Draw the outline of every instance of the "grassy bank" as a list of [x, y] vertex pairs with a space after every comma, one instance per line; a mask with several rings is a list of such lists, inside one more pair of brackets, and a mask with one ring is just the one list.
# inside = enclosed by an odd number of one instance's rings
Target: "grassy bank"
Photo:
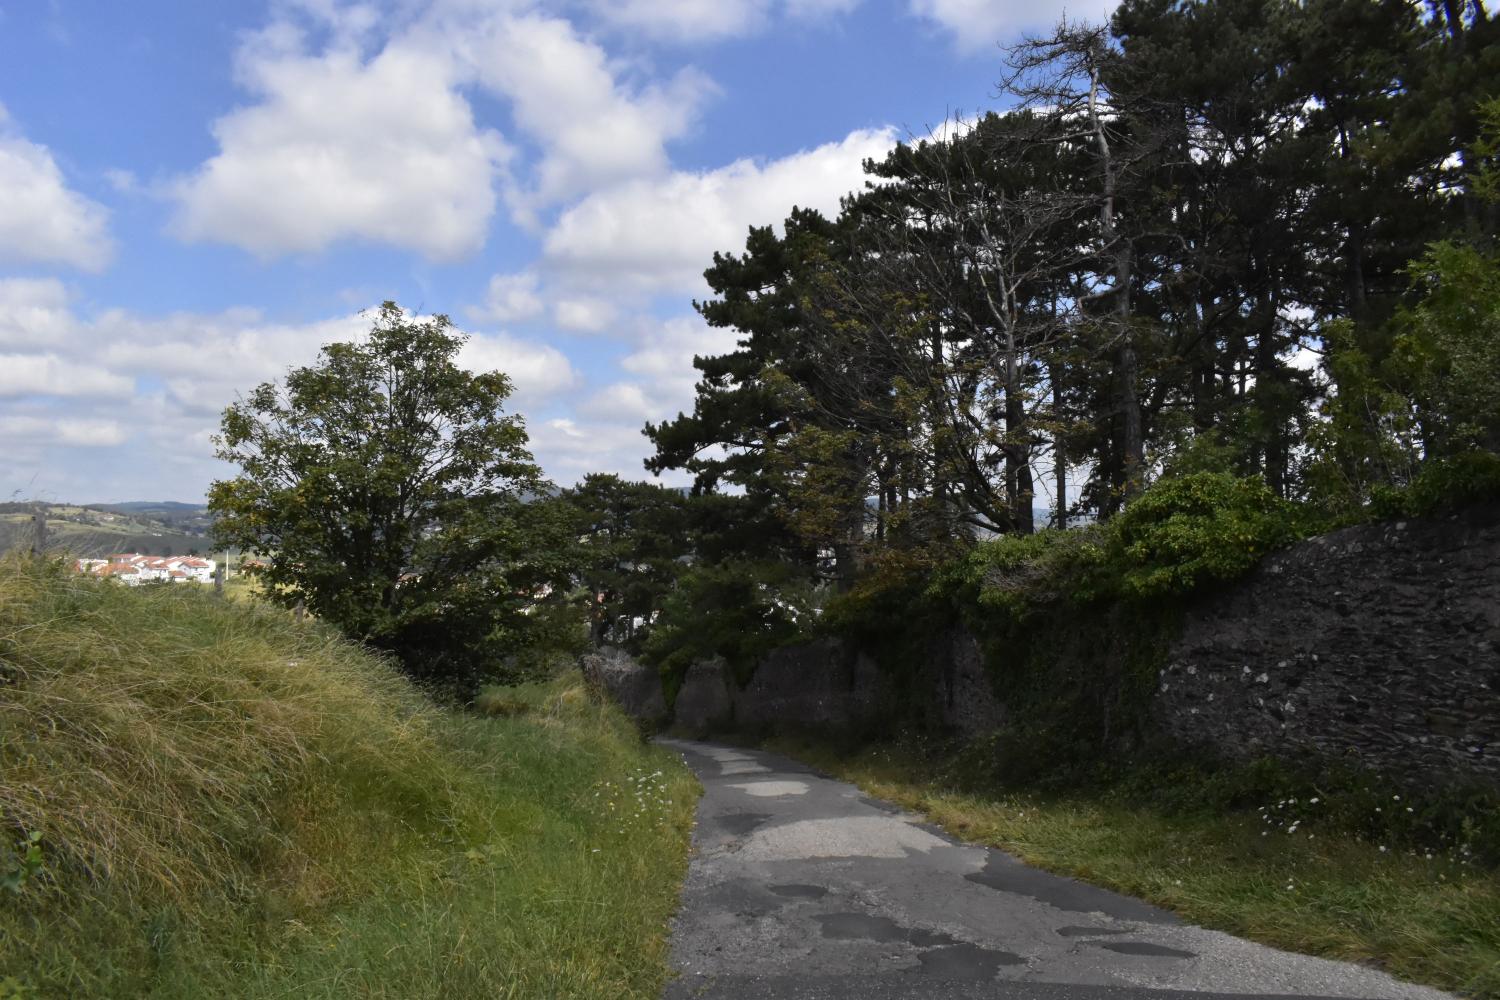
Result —
[[956, 836], [1005, 849], [1035, 865], [1137, 896], [1178, 912], [1190, 921], [1291, 950], [1381, 965], [1397, 976], [1491, 1000], [1500, 997], [1500, 872], [1478, 865], [1464, 847], [1450, 841], [1426, 844], [1401, 799], [1386, 794], [1368, 829], [1386, 829], [1390, 837], [1352, 832], [1348, 810], [1357, 797], [1362, 809], [1375, 810], [1374, 800], [1340, 792], [1274, 799], [1241, 808], [1223, 808], [1221, 789], [1191, 783], [1209, 780], [1181, 771], [1178, 785], [1157, 796], [1142, 793], [1152, 776], [1134, 775], [1111, 787], [1043, 794], [1007, 791], [954, 778], [954, 759], [914, 741], [849, 750], [803, 739], [775, 739], [774, 749], [814, 764], [877, 795], [924, 814]]
[[[655, 997], [665, 977], [666, 926], [683, 872], [696, 784], [670, 755], [642, 744], [632, 725], [573, 678], [490, 693], [479, 701], [490, 716], [437, 709], [384, 665], [323, 628], [251, 602], [225, 602], [196, 587], [125, 588], [7, 560], [0, 570], [0, 836], [0, 997]], [[9, 847], [39, 832], [40, 859]]]

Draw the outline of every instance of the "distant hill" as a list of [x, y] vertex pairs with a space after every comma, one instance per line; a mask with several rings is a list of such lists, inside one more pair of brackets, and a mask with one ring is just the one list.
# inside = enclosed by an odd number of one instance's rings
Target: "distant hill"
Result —
[[[151, 555], [209, 554], [213, 544], [208, 534], [213, 520], [204, 506], [172, 502], [135, 502], [122, 504], [79, 505], [58, 503], [42, 504], [46, 511], [49, 548], [80, 556], [96, 557], [121, 552], [138, 552]], [[32, 535], [31, 521], [37, 505], [32, 503], [0, 503], [0, 551], [29, 546]]]
[[134, 501], [121, 503], [90, 505], [90, 508], [130, 516], [163, 524], [181, 533], [206, 536], [212, 524], [212, 518], [205, 505], [170, 501]]
[[172, 501], [132, 501], [109, 504], [91, 504], [86, 506], [93, 508], [126, 513], [134, 513], [151, 514], [155, 512], [166, 512], [181, 513], [194, 512], [201, 513], [207, 510], [206, 505]]

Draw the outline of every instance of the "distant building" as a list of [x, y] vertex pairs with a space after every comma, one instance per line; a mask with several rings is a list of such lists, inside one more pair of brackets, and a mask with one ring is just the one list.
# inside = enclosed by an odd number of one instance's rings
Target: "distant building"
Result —
[[78, 572], [116, 580], [131, 585], [154, 582], [195, 583], [212, 584], [217, 565], [214, 560], [190, 556], [176, 556], [154, 557], [136, 553], [117, 553], [102, 559], [78, 559], [75, 566]]

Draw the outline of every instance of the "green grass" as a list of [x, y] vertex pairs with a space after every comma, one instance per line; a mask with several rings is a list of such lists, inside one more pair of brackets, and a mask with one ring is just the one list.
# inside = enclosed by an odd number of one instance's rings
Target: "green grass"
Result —
[[[672, 755], [643, 744], [631, 723], [572, 676], [481, 697], [480, 709], [505, 702], [504, 715], [438, 709], [381, 662], [312, 622], [296, 628], [287, 614], [250, 601], [217, 601], [207, 588], [122, 587], [11, 559], [0, 563], [0, 834], [11, 844], [32, 829], [42, 832], [42, 870], [22, 876], [13, 852], [0, 850], [0, 996], [77, 998], [196, 997], [656, 997], [666, 977], [666, 927], [684, 868], [697, 784]], [[3, 888], [5, 874], [22, 883], [18, 892]]]
[[[1004, 849], [1039, 867], [1113, 888], [1174, 910], [1191, 921], [1290, 950], [1380, 965], [1398, 977], [1493, 1000], [1500, 997], [1500, 873], [1466, 862], [1461, 850], [1428, 850], [1416, 843], [1384, 844], [1352, 834], [1341, 823], [1319, 821], [1324, 802], [1265, 802], [1266, 811], [1184, 807], [1194, 789], [1178, 787], [1165, 797], [1179, 804], [1172, 807], [1141, 805], [1139, 778], [1132, 792], [1102, 788], [1044, 795], [999, 790], [961, 791], [945, 777], [952, 762], [907, 744], [872, 745], [852, 752], [808, 739], [780, 738], [771, 746], [855, 783], [868, 792], [921, 812], [956, 836]], [[1303, 817], [1291, 834], [1287, 814]], [[1385, 807], [1404, 812], [1404, 806], [1394, 800]]]

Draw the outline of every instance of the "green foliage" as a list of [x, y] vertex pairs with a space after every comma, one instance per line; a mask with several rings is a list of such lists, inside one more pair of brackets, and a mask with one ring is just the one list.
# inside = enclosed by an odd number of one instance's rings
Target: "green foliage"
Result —
[[37, 995], [34, 990], [19, 979], [13, 976], [0, 977], [0, 1000], [35, 1000]]
[[1348, 512], [1374, 500], [1374, 512], [1432, 509], [1414, 495], [1404, 502], [1392, 498], [1409, 488], [1424, 495], [1436, 493], [1451, 481], [1457, 499], [1469, 493], [1482, 497], [1486, 455], [1500, 454], [1500, 409], [1495, 392], [1500, 382], [1500, 256], [1453, 242], [1437, 242], [1407, 268], [1413, 302], [1397, 311], [1388, 323], [1373, 330], [1339, 322], [1326, 327], [1326, 370], [1337, 390], [1324, 405], [1325, 421], [1312, 429], [1314, 450], [1307, 474], [1313, 500], [1329, 511]]
[[1065, 531], [1046, 530], [1030, 535], [1003, 536], [976, 546], [962, 557], [941, 568], [935, 576], [930, 593], [961, 605], [996, 613], [1010, 620], [1022, 620], [1035, 609], [1060, 602], [1089, 603], [1112, 593], [1113, 581], [1106, 547], [1110, 536], [1106, 529], [1098, 525]]
[[638, 651], [665, 599], [683, 569], [682, 559], [692, 550], [694, 533], [689, 522], [688, 500], [680, 492], [645, 482], [627, 482], [614, 475], [592, 474], [562, 496], [570, 510], [579, 544], [579, 576], [588, 606], [590, 640], [597, 644], [609, 643]]
[[1492, 97], [1480, 104], [1478, 111], [1480, 126], [1480, 136], [1471, 144], [1468, 164], [1471, 172], [1469, 182], [1474, 193], [1481, 199], [1490, 203], [1500, 203], [1500, 97]]
[[670, 701], [691, 663], [722, 656], [742, 683], [747, 682], [757, 660], [769, 651], [803, 637], [812, 612], [812, 586], [785, 564], [731, 560], [693, 567], [684, 574], [663, 605], [660, 622], [646, 639], [643, 652], [646, 660], [662, 672]]
[[936, 572], [929, 594], [1021, 621], [1036, 610], [1068, 604], [1085, 614], [1084, 608], [1105, 601], [1159, 602], [1188, 596], [1208, 586], [1233, 580], [1252, 569], [1266, 553], [1308, 535], [1315, 522], [1294, 504], [1277, 498], [1260, 479], [1242, 479], [1220, 472], [1199, 472], [1160, 480], [1110, 522], [1067, 531], [1046, 530], [1030, 535], [1005, 536], [982, 543]]
[[1497, 388], [1500, 384], [1500, 256], [1484, 253], [1472, 247], [1445, 241], [1433, 244], [1406, 271], [1419, 298], [1414, 306], [1399, 311], [1393, 321], [1395, 336], [1387, 366], [1392, 382], [1402, 388], [1414, 407], [1428, 458], [1441, 458], [1472, 449], [1500, 452], [1500, 407], [1497, 403]]
[[43, 846], [44, 834], [39, 830], [32, 830], [17, 840], [13, 846], [6, 844], [0, 845], [0, 887], [17, 894], [25, 890], [28, 884], [37, 880], [44, 872]]
[[1324, 326], [1324, 370], [1335, 390], [1323, 403], [1321, 419], [1310, 427], [1311, 456], [1303, 473], [1311, 502], [1332, 516], [1357, 511], [1369, 502], [1376, 488], [1410, 482], [1420, 462], [1421, 450], [1409, 402], [1383, 375], [1375, 358], [1389, 349], [1385, 330], [1370, 331], [1343, 320]]
[[1018, 781], [1050, 780], [1066, 786], [1084, 768], [1121, 746], [1148, 740], [1147, 709], [1156, 673], [1176, 628], [1181, 607], [1192, 596], [1248, 573], [1268, 552], [1307, 535], [1319, 524], [1306, 510], [1276, 497], [1259, 478], [1242, 479], [1220, 472], [1197, 472], [1160, 480], [1111, 521], [1070, 530], [1005, 536], [984, 542], [938, 564], [885, 554], [850, 591], [829, 601], [821, 626], [872, 651], [891, 667], [917, 662], [927, 639], [958, 622], [979, 639], [993, 680], [1012, 714], [1010, 725], [982, 747], [969, 748], [967, 762], [991, 774]]
[[1108, 550], [1119, 568], [1119, 593], [1129, 599], [1156, 599], [1185, 596], [1208, 585], [1226, 582], [1246, 574], [1269, 552], [1307, 535], [1307, 523], [1294, 505], [1277, 497], [1258, 479], [1238, 479], [1223, 473], [1199, 473], [1158, 482], [1108, 524]]
[[238, 477], [213, 484], [209, 497], [218, 544], [269, 554], [270, 563], [259, 579], [262, 595], [288, 608], [304, 601], [308, 610], [353, 637], [394, 654], [412, 676], [469, 690], [503, 655], [524, 645], [528, 609], [542, 592], [567, 580], [568, 525], [551, 504], [528, 502], [544, 489], [520, 419], [501, 412], [512, 385], [502, 372], [471, 375], [456, 363], [463, 341], [444, 316], [415, 320], [389, 301], [379, 310], [366, 341], [326, 345], [318, 365], [288, 371], [283, 388], [266, 382], [224, 412], [217, 456], [241, 467]]
[[1500, 500], [1500, 455], [1482, 451], [1472, 451], [1428, 462], [1406, 488], [1380, 487], [1375, 490], [1369, 512], [1376, 518], [1429, 517], [1477, 503]]
[[945, 564], [935, 561], [933, 553], [920, 549], [886, 549], [877, 551], [849, 590], [831, 596], [824, 605], [817, 624], [822, 631], [850, 639], [861, 648], [870, 649], [881, 655], [897, 652], [906, 642], [940, 628], [939, 622], [930, 620], [945, 613], [941, 602], [929, 599], [928, 591], [933, 577]]

